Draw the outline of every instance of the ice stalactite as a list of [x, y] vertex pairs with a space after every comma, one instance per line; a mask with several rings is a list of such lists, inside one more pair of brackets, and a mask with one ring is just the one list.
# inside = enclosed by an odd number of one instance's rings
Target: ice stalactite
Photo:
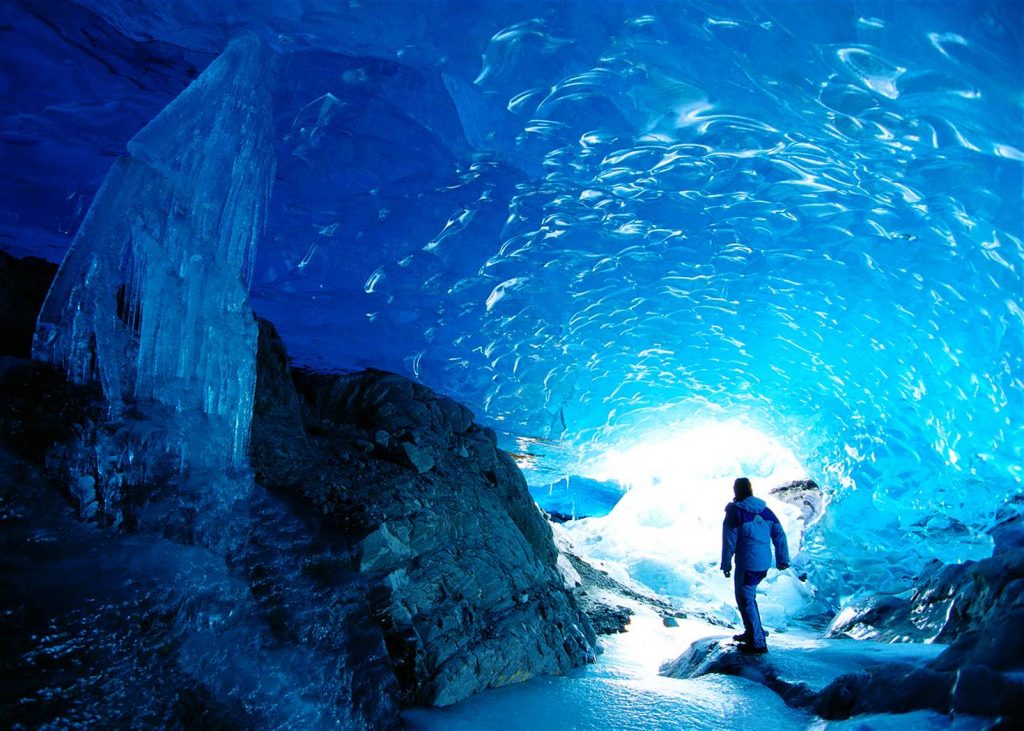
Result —
[[237, 470], [246, 468], [255, 378], [256, 323], [247, 298], [256, 244], [262, 231], [274, 173], [273, 122], [269, 89], [271, 51], [253, 34], [233, 41], [205, 72], [128, 142], [129, 155], [115, 161], [75, 238], [41, 311], [33, 344], [34, 358], [61, 364], [74, 382], [99, 381], [113, 417], [134, 409], [144, 414], [166, 413], [169, 425], [168, 448], [186, 466], [230, 465]]

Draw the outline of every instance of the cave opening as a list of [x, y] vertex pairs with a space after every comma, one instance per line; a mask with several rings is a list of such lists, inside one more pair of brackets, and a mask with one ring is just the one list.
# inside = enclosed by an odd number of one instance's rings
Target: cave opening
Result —
[[822, 519], [829, 501], [816, 478], [785, 443], [766, 429], [736, 418], [694, 418], [654, 431], [628, 444], [606, 450], [582, 473], [599, 484], [619, 484], [625, 491], [607, 514], [564, 522], [560, 532], [583, 557], [599, 564], [622, 583], [635, 583], [685, 609], [706, 613], [728, 623], [737, 620], [732, 598], [732, 585], [719, 572], [724, 506], [732, 500], [732, 480], [746, 475], [753, 483], [755, 495], [765, 500], [784, 525], [796, 569], [772, 576], [762, 587], [764, 619], [782, 627], [795, 618], [804, 617], [815, 596], [814, 585], [807, 585], [801, 552], [805, 533]]

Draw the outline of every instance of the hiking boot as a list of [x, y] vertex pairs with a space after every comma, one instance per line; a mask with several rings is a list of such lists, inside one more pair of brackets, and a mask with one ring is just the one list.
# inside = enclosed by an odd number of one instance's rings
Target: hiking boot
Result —
[[768, 650], [767, 646], [755, 646], [751, 644], [740, 644], [738, 650], [744, 654], [767, 654]]
[[[737, 642], [744, 643], [748, 643], [752, 642], [751, 635], [746, 633], [740, 633], [742, 634], [733, 635], [732, 639]], [[770, 633], [767, 631], [763, 632], [766, 639]]]

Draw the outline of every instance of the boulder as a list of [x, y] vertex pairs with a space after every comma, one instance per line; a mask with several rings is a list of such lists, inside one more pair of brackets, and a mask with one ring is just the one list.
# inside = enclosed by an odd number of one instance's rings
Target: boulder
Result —
[[819, 693], [813, 705], [813, 710], [824, 719], [839, 720], [870, 713], [905, 713], [910, 711], [927, 709], [946, 714], [951, 709], [953, 688], [956, 682], [956, 675], [949, 673], [941, 673], [931, 669], [903, 663], [888, 663], [869, 668], [863, 671], [841, 675]]
[[885, 595], [873, 595], [862, 599], [843, 610], [832, 622], [826, 632], [827, 637], [847, 636], [892, 641], [917, 641], [932, 640], [943, 643], [953, 642], [965, 634], [980, 629], [991, 622], [998, 622], [1015, 608], [1024, 606], [1024, 547], [1009, 547], [982, 561], [968, 561], [961, 564], [943, 564], [937, 560], [930, 562], [916, 580], [913, 594], [907, 599]]
[[1007, 722], [1007, 727], [1024, 727], [1024, 679], [1018, 674], [999, 673], [984, 665], [968, 664], [959, 669], [953, 694], [952, 707], [955, 712], [981, 716], [994, 716], [1003, 717]]
[[660, 675], [681, 679], [697, 678], [710, 674], [719, 674], [740, 677], [765, 686], [777, 693], [790, 707], [804, 708], [815, 702], [817, 695], [806, 683], [788, 681], [782, 678], [770, 655], [748, 656], [739, 652], [738, 647], [721, 638], [708, 638], [694, 643], [688, 650], [674, 660], [661, 666]]

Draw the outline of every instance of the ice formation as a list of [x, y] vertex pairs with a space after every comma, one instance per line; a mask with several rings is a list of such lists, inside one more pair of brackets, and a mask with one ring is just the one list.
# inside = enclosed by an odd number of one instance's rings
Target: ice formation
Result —
[[[119, 428], [141, 412], [169, 432], [147, 437], [192, 465], [244, 467], [253, 395], [253, 309], [274, 322], [298, 365], [335, 372], [370, 366], [399, 372], [467, 405], [526, 469], [536, 499], [563, 514], [593, 516], [561, 531], [612, 573], [729, 620], [730, 588], [714, 568], [718, 527], [732, 477], [745, 471], [765, 497], [776, 479], [813, 478], [828, 507], [811, 521], [782, 505], [800, 572], [771, 576], [762, 607], [774, 629], [805, 610], [838, 608], [858, 636], [906, 636], [906, 617], [892, 616], [887, 629], [861, 622], [864, 606], [915, 613], [923, 579], [929, 618], [962, 620], [962, 632], [1011, 608], [1006, 555], [969, 568], [964, 561], [1018, 546], [1024, 501], [1024, 249], [1021, 14], [1006, 0], [829, 3], [827, 11], [781, 0], [418, 2], [51, 0], [0, 4], [0, 246], [58, 261], [79, 228], [39, 323], [35, 355], [101, 384]], [[734, 421], [757, 430], [793, 460], [736, 459], [738, 451], [761, 443], [750, 432], [719, 436], [702, 449], [690, 428]], [[375, 434], [325, 456], [349, 464], [412, 444]], [[237, 636], [254, 655], [235, 660], [261, 689], [259, 629]], [[70, 485], [84, 506], [99, 493], [91, 472]], [[275, 452], [306, 489], [310, 473], [284, 449]], [[283, 647], [280, 667], [301, 676], [306, 661]], [[194, 647], [212, 672], [225, 645]], [[675, 687], [657, 686], [645, 708], [653, 714]], [[330, 566], [294, 567], [314, 584]], [[711, 705], [734, 693], [709, 681]], [[693, 467], [721, 446], [714, 471]], [[195, 563], [173, 550], [165, 567]], [[607, 699], [627, 707], [629, 688]], [[610, 470], [606, 457], [633, 455]], [[244, 26], [257, 36], [229, 42]]]
[[156, 403], [166, 408], [165, 422], [177, 427], [167, 445], [186, 464], [245, 468], [252, 410], [257, 326], [247, 298], [256, 246], [262, 232], [275, 168], [270, 92], [270, 50], [254, 35], [235, 39], [204, 73], [128, 142], [129, 155], [117, 160], [95, 198], [67, 254], [41, 312], [33, 347], [34, 358], [61, 364], [75, 382], [99, 381], [113, 416], [118, 417], [135, 407], [144, 412]]
[[[994, 1], [968, 6], [911, 1], [863, 8], [852, 1], [812, 20], [793, 2], [485, 4], [459, 2], [325, 5], [302, 15], [281, 4], [227, 0], [176, 7], [91, 0], [30, 12], [2, 50], [13, 83], [24, 91], [2, 124], [6, 170], [0, 237], [29, 253], [59, 254], [109, 163], [105, 151], [123, 141], [232, 35], [236, 18], [276, 44], [283, 72], [273, 87], [278, 169], [264, 244], [255, 257], [251, 300], [256, 311], [275, 322], [298, 364], [330, 371], [377, 366], [402, 373], [467, 403], [521, 456], [535, 488], [578, 475], [607, 450], [658, 437], [693, 419], [740, 418], [786, 445], [837, 500], [808, 544], [818, 564], [852, 555], [859, 570], [829, 567], [834, 585], [910, 575], [929, 556], [955, 561], [986, 554], [994, 514], [1021, 486], [1024, 223], [1021, 218], [1020, 25], [1009, 4]], [[94, 58], [84, 35], [69, 45], [52, 26], [105, 38]], [[63, 74], [63, 53], [75, 59], [80, 73]], [[141, 43], [158, 63], [144, 63], [133, 55]]]

